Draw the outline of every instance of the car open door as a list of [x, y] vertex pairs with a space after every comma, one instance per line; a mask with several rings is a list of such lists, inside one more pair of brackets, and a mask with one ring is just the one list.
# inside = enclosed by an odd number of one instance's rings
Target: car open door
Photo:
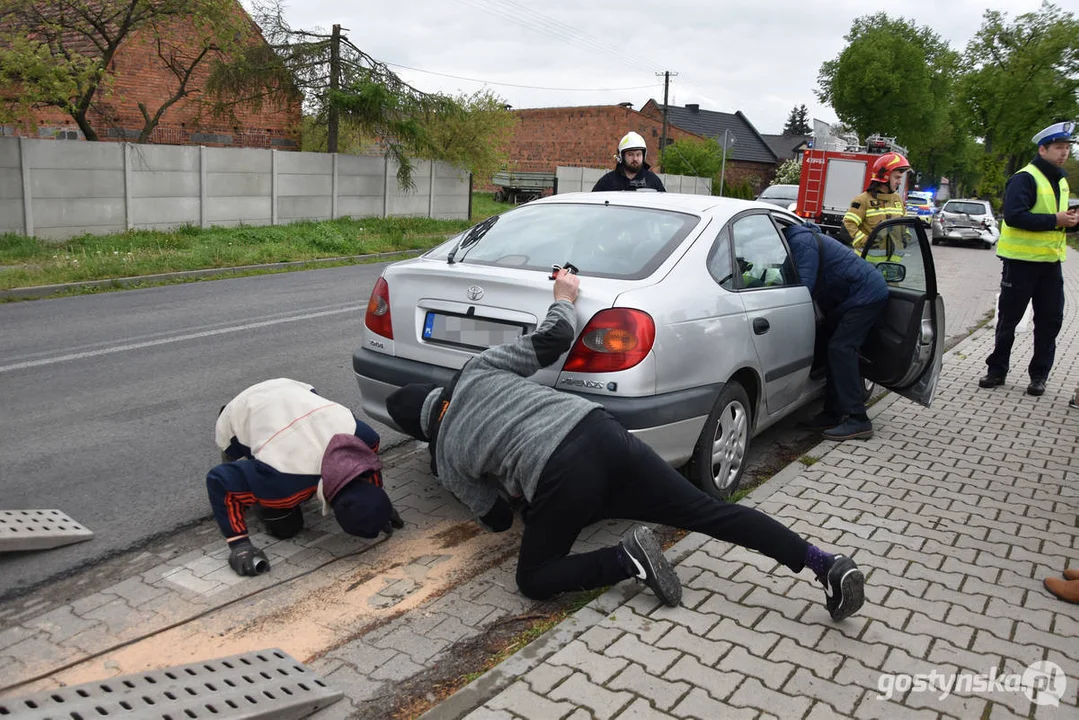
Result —
[[928, 407], [932, 399], [941, 369], [945, 331], [944, 303], [938, 293], [933, 260], [924, 223], [913, 216], [884, 221], [873, 230], [861, 252], [862, 257], [877, 266], [888, 281], [889, 298], [885, 313], [873, 329], [862, 349], [861, 366], [863, 377]]

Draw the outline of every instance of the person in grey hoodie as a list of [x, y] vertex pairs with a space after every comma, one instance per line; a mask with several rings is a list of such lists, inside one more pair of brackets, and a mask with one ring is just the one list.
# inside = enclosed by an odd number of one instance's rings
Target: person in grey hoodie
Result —
[[511, 527], [515, 516], [507, 498], [523, 501], [524, 528], [515, 579], [523, 595], [542, 600], [566, 591], [595, 589], [633, 578], [645, 582], [665, 605], [680, 604], [681, 586], [652, 531], [642, 525], [633, 526], [617, 545], [586, 553], [569, 554], [582, 528], [603, 519], [623, 518], [697, 531], [763, 553], [798, 573], [808, 566], [825, 587], [827, 611], [838, 621], [856, 612], [864, 602], [864, 574], [849, 557], [826, 553], [768, 516], [751, 508], [714, 499], [691, 483], [593, 401], [527, 380], [533, 373], [558, 361], [576, 339], [578, 277], [562, 269], [555, 277], [553, 304], [535, 332], [508, 344], [493, 347], [470, 359], [446, 387], [409, 383], [387, 397], [387, 411], [400, 430], [429, 443], [432, 466], [441, 483], [462, 502], [485, 528], [499, 533]]

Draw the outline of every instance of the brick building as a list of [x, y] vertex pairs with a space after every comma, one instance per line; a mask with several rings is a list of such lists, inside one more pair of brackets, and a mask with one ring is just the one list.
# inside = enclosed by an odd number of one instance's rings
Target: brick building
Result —
[[[300, 146], [301, 110], [299, 101], [280, 106], [268, 101], [262, 108], [238, 107], [234, 110], [237, 122], [233, 123], [211, 117], [200, 102], [201, 89], [209, 73], [210, 62], [203, 62], [196, 69], [189, 83], [196, 90], [168, 108], [151, 134], [149, 142], [162, 144], [273, 148], [298, 150]], [[164, 64], [149, 33], [135, 32], [120, 46], [110, 66], [113, 81], [107, 94], [100, 92], [87, 115], [89, 122], [102, 141], [135, 141], [139, 136], [145, 122], [138, 103], [143, 102], [151, 116], [171, 97], [178, 84], [177, 78]], [[31, 111], [32, 120], [19, 125], [0, 126], [0, 135], [63, 139], [83, 139], [83, 134], [72, 117], [56, 108], [42, 107]], [[183, 47], [190, 30], [177, 23], [167, 31], [170, 41]], [[264, 42], [258, 29], [237, 0], [235, 9], [254, 29], [253, 42]]]
[[[514, 110], [519, 122], [508, 150], [514, 170], [525, 172], [554, 172], [557, 166], [604, 168], [614, 166], [618, 140], [627, 132], [636, 131], [645, 138], [647, 149], [646, 160], [651, 166], [656, 164], [663, 123], [623, 105], [564, 107]], [[678, 128], [669, 127], [668, 136], [676, 139], [700, 137]]]
[[[722, 145], [725, 130], [736, 139], [730, 147], [725, 169], [725, 182], [728, 187], [748, 183], [756, 194], [769, 184], [780, 160], [765, 140], [741, 111], [730, 113], [702, 110], [698, 104], [688, 104], [683, 107], [667, 106], [668, 125], [697, 136], [715, 139]], [[641, 109], [640, 114], [662, 123], [663, 105], [651, 98]]]

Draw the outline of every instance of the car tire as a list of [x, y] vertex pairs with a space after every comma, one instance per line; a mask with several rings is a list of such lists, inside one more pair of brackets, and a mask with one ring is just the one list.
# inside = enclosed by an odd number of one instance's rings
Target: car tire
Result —
[[707, 494], [720, 499], [727, 499], [736, 491], [741, 481], [751, 440], [752, 412], [749, 397], [742, 385], [736, 381], [730, 381], [724, 386], [703, 427], [695, 448], [693, 457], [688, 467], [688, 476]]
[[862, 390], [863, 402], [868, 402], [871, 398], [876, 390], [876, 385], [874, 382], [862, 377]]
[[993, 245], [991, 242], [987, 241], [983, 241], [982, 244], [983, 249], [987, 250], [992, 249]]
[[931, 240], [931, 244], [935, 246], [940, 244], [941, 242], [942, 241], [938, 238], [934, 238]]

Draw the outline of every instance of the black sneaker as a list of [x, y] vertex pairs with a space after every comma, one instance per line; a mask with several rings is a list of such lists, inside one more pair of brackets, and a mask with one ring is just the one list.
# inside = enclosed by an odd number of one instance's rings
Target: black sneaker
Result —
[[860, 609], [864, 603], [864, 575], [851, 558], [838, 554], [827, 573], [825, 582], [826, 606], [833, 620], [840, 621], [852, 615]]
[[675, 607], [680, 604], [682, 589], [679, 579], [664, 555], [661, 547], [652, 530], [641, 524], [630, 529], [622, 538], [621, 546], [635, 568], [634, 577], [646, 584], [666, 606]]
[[873, 437], [873, 425], [868, 419], [864, 420], [860, 420], [853, 417], [849, 417], [840, 424], [832, 428], [824, 430], [821, 435], [827, 440], [842, 441], [856, 439], [868, 439]]
[[1032, 379], [1026, 390], [1026, 394], [1033, 396], [1040, 396], [1045, 393], [1046, 385], [1046, 381], [1043, 379]]
[[1004, 385], [1006, 381], [1005, 376], [997, 375], [990, 373], [980, 379], [978, 384], [982, 388], [991, 388]]

